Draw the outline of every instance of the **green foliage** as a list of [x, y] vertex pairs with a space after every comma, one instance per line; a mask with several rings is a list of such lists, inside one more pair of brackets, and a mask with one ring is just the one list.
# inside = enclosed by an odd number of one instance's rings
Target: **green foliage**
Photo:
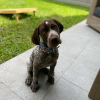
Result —
[[0, 15], [0, 63], [2, 63], [15, 56], [25, 51], [34, 46], [31, 41], [31, 36], [36, 26], [44, 19], [55, 19], [59, 21], [63, 24], [64, 28], [65, 29], [66, 29], [85, 19], [87, 19], [86, 18], [88, 14], [89, 8], [81, 6], [64, 3], [58, 2], [51, 0], [0, 0], [0, 9], [15, 8], [32, 8], [36, 7], [37, 9], [36, 13], [36, 17], [35, 18], [32, 12], [30, 12], [23, 14], [19, 14], [19, 22], [16, 21], [14, 15]]

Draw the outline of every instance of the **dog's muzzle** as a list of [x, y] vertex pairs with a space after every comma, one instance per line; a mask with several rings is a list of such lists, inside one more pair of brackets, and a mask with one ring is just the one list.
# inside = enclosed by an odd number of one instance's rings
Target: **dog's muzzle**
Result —
[[58, 36], [57, 32], [53, 31], [53, 33], [50, 33], [48, 39], [48, 43], [47, 44], [49, 48], [50, 46], [50, 48], [58, 46], [60, 43], [61, 45], [61, 40], [59, 34]]

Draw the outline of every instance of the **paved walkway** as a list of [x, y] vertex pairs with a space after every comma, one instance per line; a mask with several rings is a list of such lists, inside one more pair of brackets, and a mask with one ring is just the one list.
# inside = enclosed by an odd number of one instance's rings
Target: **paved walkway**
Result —
[[27, 75], [26, 59], [28, 58], [34, 48], [31, 49], [19, 55], [4, 63], [0, 65], [0, 100], [92, 100], [88, 98], [88, 93], [90, 89], [94, 79], [100, 67], [100, 34], [89, 27], [85, 24], [87, 22], [85, 21], [82, 22], [64, 31], [61, 36], [63, 42], [62, 43], [59, 49], [60, 53], [60, 57], [59, 57], [57, 65], [55, 71], [55, 84], [53, 85], [49, 85], [51, 84], [47, 83], [47, 76], [46, 76], [43, 74], [40, 75], [39, 81], [40, 89], [35, 93], [33, 93], [29, 87], [25, 85], [25, 79]]

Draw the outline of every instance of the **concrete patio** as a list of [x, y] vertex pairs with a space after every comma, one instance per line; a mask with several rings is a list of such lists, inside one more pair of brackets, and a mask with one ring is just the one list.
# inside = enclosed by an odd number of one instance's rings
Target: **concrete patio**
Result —
[[39, 80], [40, 89], [35, 93], [32, 92], [30, 88], [30, 87], [25, 85], [25, 81], [27, 74], [26, 60], [30, 55], [32, 51], [34, 48], [31, 49], [19, 55], [0, 65], [0, 100], [92, 100], [88, 97], [88, 93], [95, 78], [98, 71], [100, 67], [100, 34], [86, 25], [86, 20], [66, 30], [61, 34], [62, 42], [59, 49], [60, 54], [57, 65], [55, 69], [55, 84], [53, 85], [49, 85], [51, 84], [47, 83], [47, 76], [41, 73]]

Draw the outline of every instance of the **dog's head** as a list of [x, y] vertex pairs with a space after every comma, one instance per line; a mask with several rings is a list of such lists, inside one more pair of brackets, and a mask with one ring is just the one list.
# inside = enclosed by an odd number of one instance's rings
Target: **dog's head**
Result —
[[37, 45], [41, 44], [40, 43], [40, 41], [39, 34], [42, 38], [44, 43], [50, 48], [55, 47], [59, 44], [61, 44], [60, 34], [63, 30], [63, 25], [59, 22], [57, 20], [51, 19], [47, 19], [43, 21], [39, 24], [39, 26], [35, 28], [37, 29], [35, 29], [33, 34], [32, 37], [32, 42]]

